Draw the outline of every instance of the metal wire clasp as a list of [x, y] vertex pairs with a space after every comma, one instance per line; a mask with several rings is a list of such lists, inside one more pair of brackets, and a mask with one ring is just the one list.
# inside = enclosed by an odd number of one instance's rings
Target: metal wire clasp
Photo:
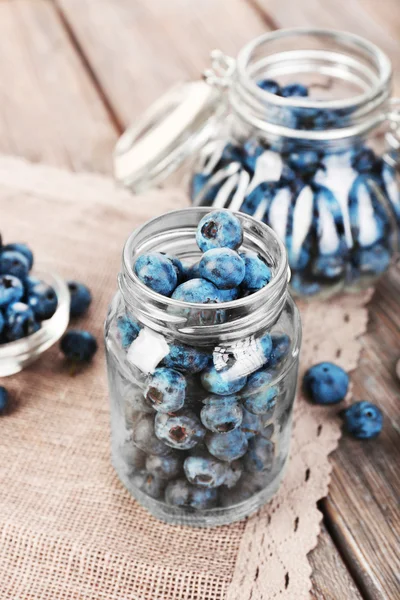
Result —
[[203, 79], [210, 85], [224, 89], [230, 87], [233, 74], [236, 68], [236, 60], [225, 54], [220, 50], [216, 49], [210, 53], [211, 63], [211, 68], [207, 69], [203, 72]]

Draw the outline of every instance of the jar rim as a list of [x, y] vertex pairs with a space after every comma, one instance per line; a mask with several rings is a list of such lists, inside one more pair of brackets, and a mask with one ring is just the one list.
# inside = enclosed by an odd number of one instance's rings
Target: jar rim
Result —
[[[221, 332], [230, 337], [229, 327], [253, 320], [258, 310], [263, 307], [266, 316], [270, 312], [276, 316], [282, 309], [288, 292], [289, 267], [285, 246], [274, 231], [270, 227], [248, 215], [241, 213], [234, 213], [240, 220], [244, 230], [245, 236], [259, 237], [260, 241], [273, 240], [274, 248], [278, 250], [277, 265], [271, 280], [265, 287], [251, 295], [235, 300], [227, 302], [211, 304], [192, 303], [179, 301], [162, 295], [145, 286], [134, 272], [134, 262], [132, 258], [135, 254], [134, 249], [143, 235], [150, 229], [162, 223], [165, 218], [178, 222], [183, 218], [186, 222], [181, 229], [187, 234], [193, 230], [187, 225], [187, 221], [192, 219], [190, 227], [194, 227], [194, 220], [197, 224], [203, 216], [211, 212], [209, 207], [190, 207], [182, 209], [175, 210], [149, 220], [130, 235], [124, 247], [122, 261], [122, 272], [119, 283], [122, 294], [126, 299], [126, 294], [136, 298], [135, 308], [143, 307], [147, 309], [149, 305], [157, 307], [157, 312], [162, 311], [164, 318], [171, 323], [182, 324], [182, 315], [187, 311], [199, 311], [204, 315], [211, 315], [219, 311], [234, 311], [230, 314], [239, 314], [241, 310], [247, 311], [245, 315], [219, 324], [199, 324], [192, 327], [183, 325], [181, 331], [212, 333]], [[139, 245], [138, 256], [142, 253]], [[163, 251], [155, 248], [151, 251]], [[274, 304], [269, 309], [269, 304]], [[210, 322], [205, 318], [206, 323]]]
[[[330, 109], [347, 108], [357, 104], [363, 104], [374, 98], [376, 94], [389, 85], [392, 74], [392, 64], [387, 54], [376, 45], [361, 36], [348, 32], [323, 28], [286, 28], [261, 35], [247, 43], [239, 52], [236, 62], [236, 69], [239, 76], [244, 83], [249, 86], [251, 92], [260, 98], [268, 98], [268, 101], [279, 106], [291, 106], [309, 108], [325, 108]], [[261, 44], [267, 41], [271, 41], [295, 36], [317, 36], [352, 45], [357, 49], [365, 51], [373, 58], [378, 69], [379, 81], [375, 86], [363, 93], [346, 99], [316, 100], [310, 98], [294, 97], [282, 97], [262, 89], [251, 78], [247, 72], [250, 59], [255, 49]]]

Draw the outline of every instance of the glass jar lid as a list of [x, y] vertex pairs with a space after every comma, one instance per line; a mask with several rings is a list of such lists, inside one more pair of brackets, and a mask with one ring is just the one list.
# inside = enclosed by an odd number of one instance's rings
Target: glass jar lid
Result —
[[179, 84], [166, 93], [157, 101], [130, 127], [125, 131], [118, 141], [114, 153], [114, 173], [117, 181], [137, 191], [142, 191], [148, 187], [159, 183], [180, 166], [185, 159], [209, 140], [216, 125], [216, 121], [224, 110], [226, 105], [222, 100], [221, 90], [203, 81], [199, 81]]

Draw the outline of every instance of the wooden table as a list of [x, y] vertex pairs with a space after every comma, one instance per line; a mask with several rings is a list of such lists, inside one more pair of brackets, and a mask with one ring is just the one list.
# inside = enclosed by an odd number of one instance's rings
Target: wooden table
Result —
[[[111, 174], [111, 153], [117, 137], [130, 121], [172, 84], [183, 79], [196, 78], [209, 63], [209, 51], [217, 46], [233, 56], [249, 38], [275, 28], [310, 25], [346, 29], [365, 36], [379, 45], [391, 56], [396, 70], [395, 89], [400, 94], [400, 8], [397, 0], [279, 0], [79, 0], [3, 0], [0, 4], [0, 151], [76, 170], [91, 170]], [[344, 599], [393, 600], [400, 597], [399, 555], [400, 440], [398, 414], [400, 385], [395, 376], [395, 363], [400, 354], [400, 272], [394, 269], [380, 284], [371, 303], [371, 319], [368, 333], [364, 338], [360, 365], [353, 377], [355, 398], [368, 399], [380, 405], [386, 415], [383, 434], [374, 442], [362, 443], [344, 437], [332, 458], [333, 472], [329, 495], [321, 504], [323, 524], [318, 546], [310, 555], [313, 572], [313, 598], [339, 600]]]

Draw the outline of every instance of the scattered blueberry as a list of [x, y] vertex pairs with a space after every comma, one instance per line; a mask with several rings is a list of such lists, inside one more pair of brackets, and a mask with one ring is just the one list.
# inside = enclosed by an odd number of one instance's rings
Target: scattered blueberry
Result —
[[353, 436], [358, 439], [368, 439], [376, 437], [381, 432], [383, 424], [383, 415], [381, 410], [374, 404], [366, 401], [361, 401], [352, 405], [348, 408], [342, 411], [342, 417], [344, 420], [345, 429]]
[[146, 398], [156, 411], [166, 413], [175, 412], [182, 408], [185, 402], [186, 386], [186, 381], [184, 376], [180, 373], [172, 369], [160, 367], [156, 369], [150, 377], [147, 387], [144, 393]]
[[244, 468], [246, 472], [251, 472], [270, 471], [273, 465], [275, 449], [273, 442], [263, 437], [258, 436], [249, 440], [248, 445], [248, 450], [243, 460]]
[[198, 227], [196, 238], [198, 246], [203, 252], [215, 248], [229, 248], [235, 250], [242, 244], [243, 238], [243, 234], [242, 227], [239, 220], [234, 214], [227, 210], [219, 210], [208, 214], [200, 220]]
[[242, 282], [245, 275], [245, 262], [235, 251], [228, 248], [215, 248], [205, 252], [199, 264], [199, 269], [201, 276], [205, 279], [210, 281], [220, 289], [230, 289], [239, 286]]
[[151, 473], [157, 477], [163, 479], [173, 479], [179, 476], [182, 471], [182, 460], [178, 453], [171, 452], [171, 453], [165, 456], [151, 455], [146, 458], [145, 465], [147, 472]]
[[332, 363], [326, 362], [322, 362], [310, 368], [304, 375], [303, 384], [305, 390], [313, 402], [320, 404], [335, 404], [342, 401], [345, 397], [347, 393], [349, 384], [349, 378], [347, 373], [340, 367]]
[[118, 330], [121, 340], [121, 344], [123, 348], [128, 348], [138, 336], [141, 328], [137, 322], [126, 315], [117, 317], [117, 326]]
[[197, 373], [202, 371], [206, 367], [209, 362], [210, 358], [209, 354], [193, 347], [181, 344], [171, 344], [169, 354], [164, 358], [163, 362], [165, 366], [182, 371], [190, 373]]
[[195, 453], [185, 459], [184, 466], [184, 470], [186, 477], [190, 483], [201, 487], [212, 488], [218, 487], [225, 483], [225, 480], [228, 472], [228, 468], [226, 463], [221, 462], [208, 453], [201, 452], [199, 453]]
[[58, 302], [57, 296], [53, 288], [48, 284], [42, 281], [34, 285], [29, 287], [28, 304], [33, 311], [36, 319], [39, 321], [50, 319], [56, 311]]
[[201, 441], [204, 437], [205, 431], [199, 419], [192, 411], [187, 410], [183, 410], [176, 414], [169, 414], [157, 413], [155, 420], [155, 433], [158, 438], [169, 446], [176, 449], [185, 450], [191, 449]]
[[217, 490], [213, 488], [206, 488], [192, 485], [184, 479], [179, 479], [169, 483], [165, 491], [165, 501], [172, 506], [202, 510], [213, 508], [217, 505], [218, 494]]
[[4, 331], [5, 339], [9, 342], [18, 340], [28, 336], [36, 332], [40, 327], [35, 318], [33, 311], [27, 304], [20, 302], [16, 302], [16, 303], [9, 305], [6, 310]]
[[69, 359], [76, 362], [88, 362], [92, 359], [98, 348], [97, 342], [94, 336], [89, 332], [81, 330], [71, 330], [65, 333], [60, 342], [60, 348], [64, 355]]
[[21, 280], [23, 280], [28, 276], [29, 270], [29, 264], [28, 260], [25, 255], [19, 252], [12, 250], [2, 251], [0, 255], [0, 275], [12, 275], [16, 277]]
[[178, 284], [178, 279], [175, 267], [167, 257], [160, 253], [151, 253], [139, 256], [136, 260], [134, 268], [137, 276], [145, 285], [154, 291], [165, 296], [170, 296]]
[[87, 311], [92, 300], [92, 296], [90, 291], [88, 287], [82, 283], [75, 281], [71, 280], [67, 282], [70, 294], [70, 317], [77, 317], [83, 315]]
[[11, 275], [0, 275], [0, 307], [4, 308], [10, 304], [17, 302], [22, 298], [24, 294], [24, 290], [23, 285], [19, 279]]
[[8, 406], [9, 400], [9, 395], [8, 391], [5, 387], [1, 386], [0, 387], [0, 415], [4, 413], [6, 410]]
[[236, 377], [231, 379], [229, 367], [220, 371], [217, 371], [214, 366], [207, 367], [209, 368], [204, 369], [201, 375], [201, 383], [206, 390], [214, 394], [221, 395], [231, 395], [236, 393], [242, 389], [246, 385], [247, 377]]
[[14, 251], [19, 253], [23, 255], [26, 259], [28, 263], [28, 270], [31, 270], [33, 265], [34, 259], [33, 254], [30, 248], [24, 243], [11, 243], [6, 245], [1, 248], [1, 252]]
[[226, 396], [213, 399], [211, 402], [207, 403], [207, 399], [204, 401], [205, 405], [201, 410], [200, 417], [203, 424], [209, 431], [220, 433], [226, 433], [240, 426], [243, 418], [243, 412], [241, 407], [237, 401], [237, 396], [230, 397]]
[[265, 287], [270, 281], [272, 277], [272, 273], [270, 268], [259, 254], [251, 251], [239, 252], [245, 264], [245, 275], [242, 281], [241, 286], [246, 292], [253, 293]]
[[219, 291], [214, 284], [204, 279], [192, 279], [183, 283], [176, 288], [172, 295], [172, 299], [184, 302], [207, 304], [221, 302], [221, 297]]
[[205, 442], [210, 454], [223, 461], [227, 461], [229, 462], [241, 458], [246, 453], [248, 446], [247, 436], [239, 429], [235, 429], [226, 433], [214, 433], [210, 432], [206, 434]]

